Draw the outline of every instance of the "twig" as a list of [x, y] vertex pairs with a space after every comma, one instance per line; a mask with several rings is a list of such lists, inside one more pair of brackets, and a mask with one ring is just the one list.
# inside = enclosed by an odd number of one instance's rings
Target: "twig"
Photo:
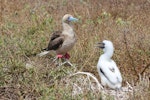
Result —
[[70, 76], [74, 76], [80, 74], [87, 75], [89, 78], [89, 76], [93, 79], [94, 79], [97, 84], [99, 91], [104, 88], [101, 86], [103, 85], [101, 85], [96, 77], [92, 74], [88, 72], [78, 72]]
[[146, 66], [140, 74], [142, 75], [145, 71], [146, 69], [150, 67], [150, 63], [146, 65]]
[[126, 81], [127, 84], [130, 89], [133, 90], [133, 87]]
[[[145, 68], [141, 71], [139, 75], [143, 75], [143, 73], [144, 73], [146, 69], [150, 67], [150, 63], [148, 64], [147, 64]], [[135, 82], [136, 84], [137, 82], [140, 78], [139, 76]]]
[[131, 63], [133, 67], [133, 69], [137, 76], [138, 76], [138, 74], [136, 70], [134, 60], [131, 55], [129, 50], [127, 40], [126, 33], [128, 33], [127, 29], [126, 31], [125, 29], [123, 33], [124, 33], [124, 41], [128, 55], [131, 60]]

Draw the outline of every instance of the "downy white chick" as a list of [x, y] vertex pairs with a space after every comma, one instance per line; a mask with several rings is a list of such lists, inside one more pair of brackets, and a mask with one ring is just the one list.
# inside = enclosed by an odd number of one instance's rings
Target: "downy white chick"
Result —
[[111, 41], [105, 40], [101, 43], [98, 43], [97, 47], [102, 48], [104, 53], [100, 56], [97, 66], [97, 69], [101, 79], [101, 83], [103, 86], [107, 86], [111, 88], [112, 89], [120, 89], [122, 85], [122, 77], [120, 72], [115, 62], [113, 62], [115, 61], [111, 59], [113, 55], [114, 51], [113, 43]]

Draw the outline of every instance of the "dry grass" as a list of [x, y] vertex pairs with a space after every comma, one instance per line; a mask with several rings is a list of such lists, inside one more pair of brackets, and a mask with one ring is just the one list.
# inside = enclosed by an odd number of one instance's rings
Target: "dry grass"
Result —
[[[61, 0], [14, 0], [1, 0], [0, 3], [1, 8], [0, 11], [0, 48], [0, 99], [11, 99], [16, 100], [27, 99], [25, 100], [34, 99], [46, 100], [51, 99], [97, 99], [101, 98], [103, 94], [100, 92], [92, 91], [88, 89], [89, 84], [87, 83], [84, 87], [84, 93], [77, 95], [77, 98], [73, 98], [72, 91], [74, 89], [73, 85], [67, 83], [67, 81], [62, 81], [70, 75], [78, 71], [84, 71], [89, 72], [95, 75], [99, 80], [99, 77], [96, 68], [97, 61], [100, 54], [99, 49], [94, 48], [94, 44], [105, 39], [111, 40], [114, 44], [115, 48], [115, 53], [113, 57], [117, 63], [120, 69], [123, 76], [124, 82], [123, 86], [126, 86], [126, 81], [127, 81], [136, 87], [132, 95], [129, 94], [129, 99], [133, 100], [148, 100], [150, 92], [150, 88], [149, 84], [150, 74], [150, 26], [150, 1], [148, 0], [76, 0]], [[40, 58], [36, 56], [40, 51], [40, 50], [46, 46], [49, 40], [49, 37], [54, 30], [61, 29], [61, 20], [62, 16], [68, 12], [81, 20], [75, 24], [75, 30], [78, 37], [78, 41], [73, 50], [70, 51], [71, 57], [70, 61], [76, 65], [76, 69], [68, 66], [62, 66], [61, 68], [57, 68], [51, 64], [51, 58], [54, 57], [54, 53], [45, 57]], [[79, 79], [74, 78], [72, 79], [68, 78], [72, 83]], [[106, 100], [111, 100], [114, 98], [110, 95]], [[140, 79], [138, 74], [141, 74], [144, 78]], [[135, 90], [140, 89], [137, 91]]]

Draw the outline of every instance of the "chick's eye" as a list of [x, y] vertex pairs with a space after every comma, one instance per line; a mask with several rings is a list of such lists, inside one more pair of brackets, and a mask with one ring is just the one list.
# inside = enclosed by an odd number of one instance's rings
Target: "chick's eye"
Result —
[[101, 43], [104, 45], [105, 45], [105, 43]]

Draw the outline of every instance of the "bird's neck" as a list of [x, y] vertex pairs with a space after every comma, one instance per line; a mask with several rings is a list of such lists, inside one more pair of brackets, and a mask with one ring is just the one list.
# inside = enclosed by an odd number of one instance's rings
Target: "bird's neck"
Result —
[[66, 31], [73, 31], [73, 27], [71, 23], [63, 23], [63, 30]]
[[74, 33], [72, 25], [67, 23], [63, 23], [63, 33], [62, 34], [72, 37], [76, 36], [75, 35], [75, 33]]
[[113, 50], [109, 51], [111, 50], [104, 52], [105, 53], [101, 55], [101, 58], [106, 60], [111, 61], [111, 59], [113, 55], [114, 50], [113, 52]]

